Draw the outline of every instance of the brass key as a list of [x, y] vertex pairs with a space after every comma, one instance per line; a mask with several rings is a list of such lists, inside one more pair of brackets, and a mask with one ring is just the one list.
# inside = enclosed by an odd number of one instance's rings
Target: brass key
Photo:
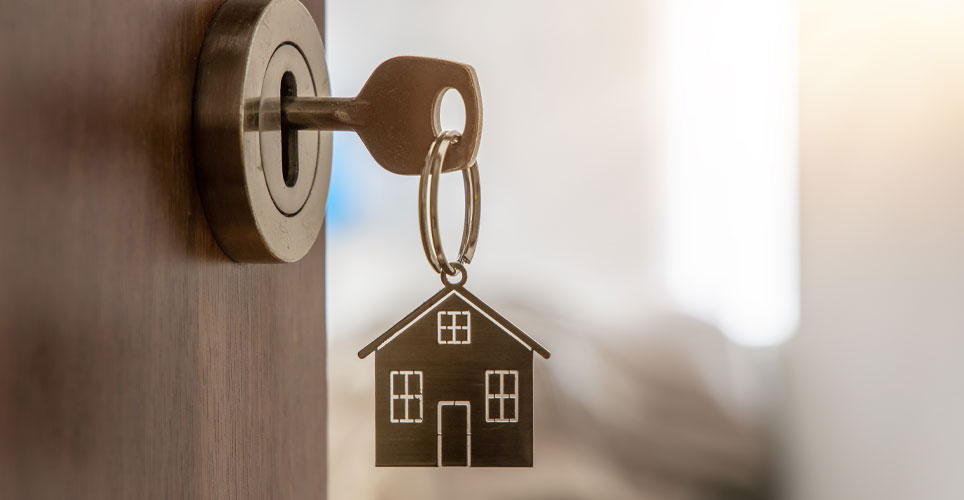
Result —
[[420, 175], [435, 139], [440, 135], [439, 110], [443, 93], [450, 88], [460, 93], [466, 109], [466, 125], [457, 142], [451, 140], [442, 171], [465, 169], [473, 165], [478, 151], [482, 121], [479, 85], [474, 69], [467, 65], [438, 59], [415, 57], [396, 57], [378, 65], [356, 98], [331, 98], [324, 46], [315, 21], [298, 0], [226, 0], [210, 23], [200, 55], [196, 75], [193, 121], [195, 158], [199, 189], [206, 216], [218, 243], [228, 256], [240, 262], [298, 262], [311, 248], [323, 228], [331, 169], [333, 130], [355, 130], [377, 163], [393, 174]]
[[450, 148], [443, 171], [461, 170], [474, 162], [478, 151], [482, 121], [481, 99], [476, 73], [471, 66], [441, 59], [404, 56], [390, 59], [377, 66], [356, 98], [306, 97], [284, 97], [281, 103], [281, 122], [282, 134], [286, 130], [352, 130], [357, 133], [375, 160], [384, 168], [394, 173], [408, 175], [419, 175], [425, 163], [425, 159], [432, 143], [440, 132], [439, 111], [442, 96], [447, 89], [454, 89], [460, 93], [465, 106], [465, 126], [460, 140]]

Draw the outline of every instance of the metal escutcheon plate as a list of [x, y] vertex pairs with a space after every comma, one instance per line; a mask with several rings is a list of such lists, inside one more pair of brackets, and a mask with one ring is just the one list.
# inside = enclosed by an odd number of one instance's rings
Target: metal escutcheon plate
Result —
[[300, 97], [328, 97], [330, 93], [324, 48], [317, 26], [308, 11], [296, 0], [228, 0], [217, 13], [209, 26], [200, 57], [195, 93], [194, 114], [194, 133], [198, 183], [206, 216], [220, 246], [229, 257], [240, 262], [294, 262], [304, 257], [314, 244], [323, 225], [331, 167], [332, 139], [330, 131], [297, 130], [297, 150], [288, 152], [288, 157], [297, 156], [297, 174], [293, 176], [283, 168], [279, 97], [284, 90]]

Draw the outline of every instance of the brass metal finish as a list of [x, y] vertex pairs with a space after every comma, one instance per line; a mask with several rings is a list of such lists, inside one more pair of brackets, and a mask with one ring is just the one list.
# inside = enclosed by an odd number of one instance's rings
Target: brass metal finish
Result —
[[[358, 352], [361, 359], [375, 352], [375, 466], [412, 466], [531, 467], [533, 463], [533, 352], [547, 359], [551, 356], [548, 350], [464, 287], [464, 279], [455, 284], [449, 284]], [[452, 405], [465, 407], [471, 411], [447, 414]]]
[[458, 263], [469, 264], [474, 255], [479, 233], [481, 203], [478, 167], [477, 162], [462, 170], [465, 193], [465, 209], [463, 231], [459, 253], [456, 262], [449, 262], [444, 252], [439, 229], [438, 200], [439, 177], [441, 173], [441, 169], [451, 149], [460, 142], [459, 133], [452, 131], [441, 132], [433, 143], [424, 163], [420, 178], [418, 207], [420, 231], [423, 247], [426, 257], [433, 269], [437, 272], [454, 276], [459, 268]]
[[285, 182], [281, 157], [282, 135], [285, 131], [278, 111], [282, 76], [287, 72], [294, 73], [297, 97], [322, 97], [330, 94], [323, 44], [316, 24], [306, 9], [296, 0], [275, 0], [271, 1], [229, 0], [220, 9], [209, 26], [200, 57], [195, 93], [194, 129], [197, 170], [201, 196], [207, 218], [218, 242], [228, 256], [239, 262], [295, 262], [310, 250], [323, 225], [331, 162], [331, 132], [297, 132], [299, 174], [292, 186]]
[[353, 130], [358, 134], [376, 161], [384, 168], [394, 173], [408, 175], [419, 175], [424, 164], [425, 156], [437, 136], [442, 132], [439, 121], [439, 107], [445, 90], [454, 89], [461, 95], [465, 108], [466, 121], [459, 142], [451, 146], [443, 168], [446, 172], [465, 168], [474, 163], [480, 143], [482, 120], [481, 97], [476, 73], [471, 66], [439, 59], [405, 56], [388, 59], [376, 68], [356, 98], [302, 98], [287, 100], [283, 105], [287, 126], [302, 129], [333, 130]]
[[[280, 94], [283, 84], [290, 82], [294, 86], [290, 90], [300, 96], [315, 96], [315, 90], [309, 65], [298, 49], [292, 44], [282, 44], [272, 56], [265, 73], [259, 110], [259, 123], [261, 158], [264, 169], [264, 175], [271, 196], [277, 208], [286, 215], [296, 215], [307, 201], [317, 171], [320, 138], [318, 130], [285, 130]], [[289, 151], [283, 151], [283, 146], [287, 145], [282, 136], [283, 132], [297, 134], [297, 138]], [[292, 166], [294, 170], [286, 174], [285, 169]], [[325, 173], [331, 172], [329, 163]], [[293, 153], [298, 158], [290, 158]], [[327, 187], [327, 177], [323, 181]], [[282, 82], [287, 73], [288, 79]]]
[[[436, 171], [455, 171], [474, 165], [480, 142], [482, 121], [481, 100], [477, 77], [472, 66], [438, 59], [399, 56], [379, 64], [356, 98], [331, 98], [323, 44], [313, 18], [297, 0], [227, 0], [212, 20], [202, 48], [195, 90], [194, 133], [199, 188], [207, 217], [218, 242], [228, 256], [239, 262], [295, 262], [308, 253], [323, 226], [331, 166], [332, 130], [351, 130], [357, 133], [378, 164], [396, 174], [420, 175], [427, 153], [440, 133], [439, 110], [443, 94], [450, 88], [460, 93], [466, 109], [466, 124], [459, 140], [449, 143]], [[471, 251], [460, 256], [461, 263], [471, 259]], [[454, 272], [446, 261], [445, 270]]]

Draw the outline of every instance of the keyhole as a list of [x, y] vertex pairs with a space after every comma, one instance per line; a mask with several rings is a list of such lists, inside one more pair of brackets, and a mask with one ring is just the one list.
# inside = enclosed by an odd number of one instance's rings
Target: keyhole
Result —
[[[299, 158], [298, 134], [298, 130], [288, 126], [284, 114], [285, 107], [282, 104], [281, 113], [281, 131], [282, 173], [285, 184], [289, 187], [294, 187], [297, 182], [299, 173], [298, 156]], [[281, 79], [280, 94], [282, 102], [288, 99], [297, 97], [297, 83], [294, 74], [290, 71], [284, 73]]]

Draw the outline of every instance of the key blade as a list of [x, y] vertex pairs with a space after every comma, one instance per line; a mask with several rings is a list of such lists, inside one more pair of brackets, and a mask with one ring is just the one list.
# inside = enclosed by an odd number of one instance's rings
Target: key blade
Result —
[[376, 68], [357, 97], [357, 101], [367, 103], [370, 113], [363, 126], [354, 128], [375, 160], [386, 169], [396, 174], [419, 175], [432, 142], [440, 131], [439, 110], [442, 96], [447, 89], [454, 89], [459, 92], [464, 103], [466, 120], [461, 140], [449, 149], [442, 171], [461, 170], [475, 161], [479, 146], [482, 122], [482, 108], [478, 80], [474, 68], [468, 65], [440, 59], [404, 56], [387, 60]]

